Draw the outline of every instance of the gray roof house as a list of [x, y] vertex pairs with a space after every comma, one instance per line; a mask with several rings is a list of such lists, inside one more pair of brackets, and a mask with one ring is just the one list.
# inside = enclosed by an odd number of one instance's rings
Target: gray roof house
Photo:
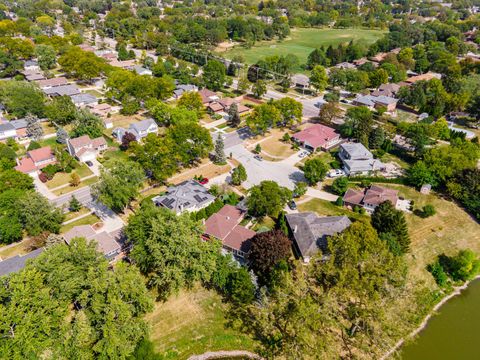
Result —
[[345, 216], [340, 216], [318, 217], [314, 212], [305, 212], [303, 213], [286, 214], [286, 218], [291, 234], [293, 238], [294, 248], [297, 255], [303, 258], [304, 262], [308, 263], [313, 255], [317, 254], [319, 250], [327, 251], [327, 237], [341, 232], [351, 225], [351, 221]]
[[139, 65], [137, 65], [133, 67], [133, 70], [139, 75], [152, 75], [152, 71], [149, 69], [143, 67]]
[[174, 98], [179, 98], [186, 92], [194, 92], [198, 91], [198, 87], [194, 85], [190, 84], [179, 84], [181, 85], [177, 85], [176, 89], [174, 91]]
[[63, 95], [71, 96], [73, 95], [80, 94], [80, 91], [76, 85], [70, 84], [66, 84], [68, 85], [61, 85], [43, 89], [44, 93], [49, 96], [55, 97], [56, 96], [65, 96]]
[[151, 133], [158, 133], [158, 126], [153, 119], [146, 119], [135, 123], [131, 123], [128, 129], [122, 128], [115, 128], [112, 133], [112, 134], [117, 140], [121, 142], [123, 137], [127, 132], [131, 133], [135, 136], [137, 141], [139, 141]]
[[88, 93], [80, 93], [71, 96], [69, 97], [73, 100], [72, 101], [77, 107], [81, 107], [89, 105], [94, 105], [98, 104], [98, 98]]
[[27, 260], [36, 258], [43, 252], [44, 248], [39, 248], [27, 254], [23, 255], [19, 255], [0, 261], [0, 277], [8, 275], [12, 273], [17, 272], [23, 269], [26, 265]]
[[164, 207], [173, 211], [178, 214], [185, 212], [185, 211], [192, 212], [198, 211], [206, 207], [215, 201], [215, 196], [211, 195], [204, 186], [193, 180], [187, 180], [175, 186], [169, 187], [164, 195], [155, 196], [152, 200], [155, 205]]
[[117, 255], [121, 253], [121, 246], [118, 241], [114, 233], [108, 233], [104, 231], [98, 233], [93, 229], [91, 225], [80, 225], [74, 227], [70, 230], [62, 235], [66, 243], [70, 245], [71, 240], [75, 238], [85, 238], [88, 242], [95, 241], [97, 245], [97, 251], [102, 252], [109, 261], [113, 261]]
[[373, 155], [363, 144], [359, 143], [344, 143], [340, 145], [339, 157], [342, 161], [344, 166], [343, 168], [347, 175], [351, 175], [368, 174], [372, 172], [385, 169], [385, 165], [378, 159], [374, 159]]
[[0, 123], [0, 140], [5, 140], [11, 138], [16, 138], [17, 136], [16, 127], [15, 129], [14, 125], [9, 122], [5, 122], [7, 123]]

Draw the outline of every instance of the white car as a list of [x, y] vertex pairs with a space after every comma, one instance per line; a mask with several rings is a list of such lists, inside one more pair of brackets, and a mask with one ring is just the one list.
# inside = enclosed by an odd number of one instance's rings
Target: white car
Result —
[[301, 158], [302, 158], [306, 157], [310, 155], [310, 152], [306, 151], [304, 151], [300, 153], [299, 156]]
[[328, 174], [329, 177], [334, 178], [347, 175], [346, 174], [345, 171], [344, 171], [340, 169], [332, 169]]

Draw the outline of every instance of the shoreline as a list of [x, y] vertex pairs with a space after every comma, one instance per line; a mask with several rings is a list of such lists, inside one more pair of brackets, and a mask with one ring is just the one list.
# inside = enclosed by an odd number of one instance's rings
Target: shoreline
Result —
[[433, 307], [420, 324], [419, 326], [406, 336], [401, 338], [387, 353], [380, 358], [380, 360], [386, 360], [388, 359], [403, 346], [406, 340], [413, 338], [426, 328], [430, 319], [435, 316], [437, 311], [447, 302], [451, 299], [461, 294], [473, 281], [480, 280], [480, 274], [471, 279], [467, 281], [462, 285], [454, 288], [454, 290], [448, 295], [443, 298]]

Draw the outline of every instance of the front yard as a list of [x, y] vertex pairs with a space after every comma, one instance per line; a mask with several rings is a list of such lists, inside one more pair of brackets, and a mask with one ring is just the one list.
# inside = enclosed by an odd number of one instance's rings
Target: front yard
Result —
[[83, 187], [91, 185], [97, 182], [99, 178], [95, 176], [80, 182], [79, 186], [74, 187], [70, 185], [63, 187], [53, 191], [53, 193], [57, 196], [63, 195]]
[[92, 225], [99, 222], [100, 220], [96, 215], [92, 214], [89, 215], [78, 220], [65, 225], [61, 227], [60, 232], [60, 233], [64, 233], [67, 232], [73, 228], [73, 227], [81, 225]]
[[77, 173], [81, 179], [88, 176], [93, 175], [93, 173], [86, 164], [81, 163], [70, 173], [60, 172], [55, 174], [53, 178], [45, 183], [49, 189], [53, 189], [63, 185], [69, 184], [69, 182], [73, 173]]

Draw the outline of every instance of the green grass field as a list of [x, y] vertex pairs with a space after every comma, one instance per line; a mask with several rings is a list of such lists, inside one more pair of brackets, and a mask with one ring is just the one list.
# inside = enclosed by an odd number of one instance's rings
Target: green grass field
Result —
[[301, 64], [305, 64], [308, 56], [314, 49], [323, 45], [327, 47], [330, 45], [337, 46], [341, 43], [349, 42], [351, 40], [371, 44], [381, 37], [386, 32], [381, 30], [357, 29], [323, 29], [299, 28], [297, 29], [292, 29], [290, 36], [285, 40], [281, 42], [275, 41], [270, 41], [260, 42], [253, 47], [249, 49], [244, 48], [240, 45], [227, 51], [223, 54], [228, 58], [238, 55], [243, 56], [248, 64], [252, 64], [267, 56], [293, 54], [299, 58]]

